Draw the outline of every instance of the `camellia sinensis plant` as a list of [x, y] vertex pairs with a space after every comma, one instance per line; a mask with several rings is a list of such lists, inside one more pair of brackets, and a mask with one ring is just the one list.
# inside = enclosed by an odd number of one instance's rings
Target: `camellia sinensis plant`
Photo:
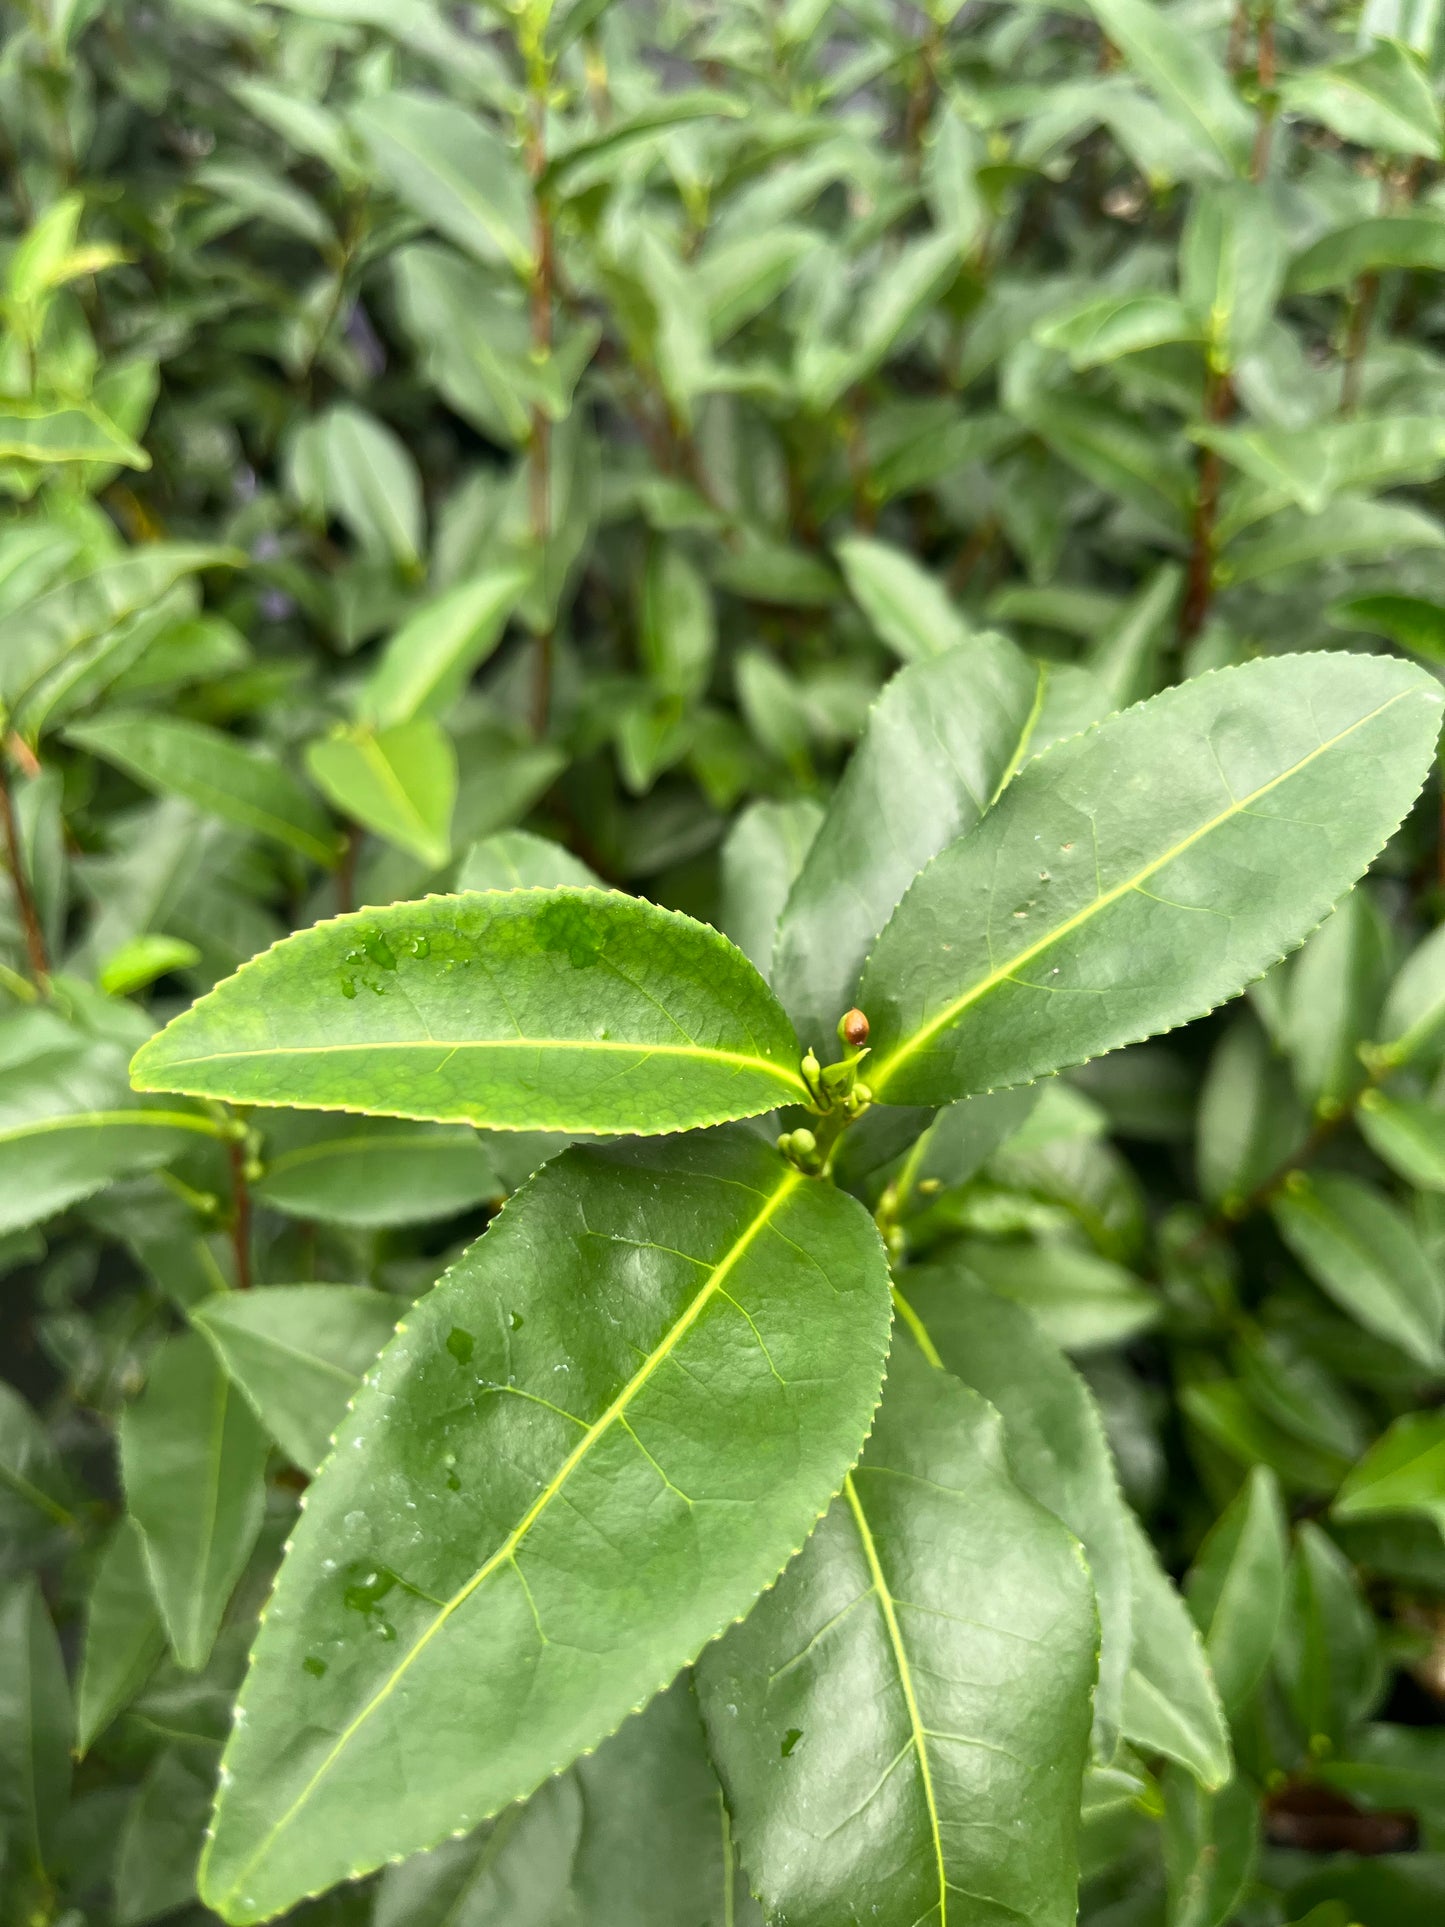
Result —
[[[405, 1316], [354, 1394], [309, 1490], [264, 1614], [224, 1757], [200, 1891], [226, 1921], [249, 1922], [492, 1819], [500, 1852], [561, 1798], [564, 1775], [695, 1663], [697, 1692], [741, 1867], [769, 1918], [794, 1923], [1072, 1919], [1084, 1767], [1125, 1745], [1171, 1753], [1179, 1700], [1195, 1702], [1206, 1785], [1229, 1777], [1227, 1732], [1189, 1620], [1107, 1481], [1093, 1481], [1058, 1437], [1010, 1457], [990, 1395], [1000, 1361], [1044, 1342], [948, 1267], [889, 1270], [891, 1227], [935, 1149], [963, 1131], [997, 1141], [1049, 1074], [1200, 1016], [1259, 977], [1317, 926], [1401, 822], [1431, 764], [1443, 703], [1431, 676], [1383, 657], [1293, 655], [1207, 675], [1077, 733], [1070, 683], [1030, 671], [1010, 645], [984, 638], [890, 682], [781, 909], [768, 980], [716, 930], [636, 898], [564, 882], [424, 898], [316, 923], [246, 964], [142, 1047], [131, 1066], [136, 1087], [249, 1106], [309, 1107], [572, 1136]], [[1015, 1371], [1016, 1396], [1072, 1399], [1090, 1451], [1100, 1447], [1069, 1369], [1045, 1353], [1037, 1384]], [[843, 1183], [890, 1172], [873, 1216]], [[836, 1027], [843, 1054], [825, 1064], [815, 1048]]]

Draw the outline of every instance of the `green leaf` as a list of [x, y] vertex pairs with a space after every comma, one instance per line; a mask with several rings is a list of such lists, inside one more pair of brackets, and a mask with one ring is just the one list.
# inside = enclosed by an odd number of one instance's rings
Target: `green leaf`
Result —
[[1184, 526], [1192, 487], [1181, 447], [1173, 436], [1162, 437], [1156, 424], [1100, 396], [1057, 388], [1011, 400], [1012, 412], [1060, 458], [1097, 487], [1138, 508], [1149, 519], [1170, 529]]
[[1245, 1012], [1230, 1026], [1213, 1053], [1200, 1097], [1196, 1143], [1197, 1176], [1201, 1197], [1229, 1213], [1271, 1178], [1292, 1149], [1303, 1142], [1310, 1123], [1285, 1063], [1261, 1025]]
[[1441, 702], [1433, 681], [1399, 662], [1351, 657], [1280, 657], [1197, 678], [1056, 747], [1022, 771], [983, 822], [936, 857], [906, 894], [869, 957], [858, 995], [873, 1024], [868, 1080], [875, 1095], [893, 1103], [933, 1103], [1029, 1079], [1189, 1020], [1236, 993], [1304, 937], [1377, 852], [1408, 808], [1433, 755]]
[[495, 651], [508, 619], [531, 581], [532, 571], [524, 566], [502, 565], [478, 575], [421, 607], [390, 639], [358, 696], [361, 717], [383, 729], [405, 723], [420, 715], [442, 715], [454, 703], [477, 668]]
[[851, 1003], [870, 947], [919, 869], [952, 839], [971, 830], [1025, 760], [1102, 709], [1104, 698], [1077, 672], [1031, 663], [1001, 636], [985, 633], [940, 656], [911, 664], [892, 678], [870, 714], [864, 737], [844, 774], [784, 907], [774, 955], [774, 981], [802, 1036], [817, 1047], [830, 1046], [836, 1022]]
[[1288, 75], [1280, 86], [1282, 108], [1322, 124], [1341, 139], [1371, 150], [1439, 159], [1442, 141], [1441, 111], [1423, 67], [1415, 55], [1393, 40], [1382, 40], [1367, 51], [1349, 60]]
[[849, 589], [877, 634], [904, 663], [941, 655], [970, 640], [970, 625], [959, 615], [939, 583], [903, 551], [876, 539], [854, 535], [841, 541], [835, 549]]
[[1221, 171], [1243, 175], [1248, 165], [1254, 131], [1253, 118], [1199, 32], [1190, 31], [1166, 11], [1143, 0], [1088, 0], [1089, 7], [1104, 34], [1123, 53], [1125, 60], [1205, 152], [1212, 152]]
[[110, 996], [130, 996], [147, 987], [157, 979], [173, 971], [190, 968], [200, 961], [201, 953], [194, 944], [158, 933], [142, 933], [128, 941], [106, 958], [100, 968], [98, 980], [102, 990]]
[[1316, 515], [1291, 509], [1272, 518], [1264, 530], [1230, 542], [1225, 556], [1215, 569], [1218, 584], [1239, 584], [1353, 559], [1393, 558], [1401, 551], [1445, 548], [1445, 529], [1436, 519], [1405, 503], [1339, 495]]
[[470, 1126], [417, 1124], [398, 1120], [289, 1113], [265, 1120], [265, 1165], [253, 1188], [257, 1198], [288, 1215], [363, 1228], [402, 1225], [451, 1216], [501, 1195], [502, 1189], [483, 1141]]
[[1374, 1710], [1385, 1681], [1378, 1629], [1349, 1562], [1320, 1528], [1308, 1521], [1300, 1526], [1290, 1576], [1290, 1596], [1276, 1663], [1281, 1685], [1314, 1755], [1347, 1749], [1354, 1727]]
[[[33, 1880], [30, 1900], [37, 1909], [52, 1886], [48, 1876], [59, 1849], [59, 1830], [70, 1802], [72, 1707], [62, 1653], [36, 1578], [28, 1574], [9, 1583], [0, 1594], [0, 1839], [5, 1839], [7, 1901], [22, 1903]], [[39, 1917], [23, 1908], [16, 1919]]]
[[707, 583], [679, 549], [665, 544], [655, 548], [649, 558], [642, 588], [639, 636], [640, 655], [659, 693], [685, 703], [697, 700], [706, 690], [716, 650], [716, 619]]
[[824, 816], [822, 806], [811, 798], [801, 797], [784, 802], [754, 801], [734, 820], [721, 852], [720, 926], [763, 975], [771, 977], [776, 936], [784, 906]]
[[191, 1334], [169, 1339], [152, 1364], [145, 1392], [123, 1410], [119, 1427], [120, 1461], [129, 1513], [142, 1535], [151, 1580], [177, 1661], [190, 1671], [205, 1665], [228, 1600], [260, 1530], [264, 1505], [263, 1473], [268, 1449], [266, 1437], [202, 1336]]
[[1433, 210], [1358, 219], [1322, 236], [1293, 260], [1286, 281], [1287, 292], [1302, 294], [1316, 293], [1351, 285], [1363, 275], [1394, 267], [1432, 271], [1445, 270], [1445, 217]]
[[1065, 1350], [1085, 1352], [1122, 1343], [1156, 1322], [1162, 1309], [1158, 1295], [1121, 1264], [1061, 1240], [1046, 1239], [1032, 1244], [972, 1240], [960, 1245], [959, 1258], [993, 1291], [1027, 1309], [1054, 1343]]
[[1445, 928], [1431, 933], [1409, 956], [1390, 987], [1380, 1019], [1376, 1042], [1395, 1064], [1404, 1064], [1419, 1056], [1430, 1055], [1445, 1024]]
[[307, 769], [315, 784], [338, 811], [419, 858], [430, 869], [441, 868], [450, 854], [450, 828], [457, 790], [457, 754], [449, 736], [431, 716], [419, 715], [410, 721], [377, 731], [358, 725], [309, 744], [306, 754]]
[[55, 1447], [46, 1429], [27, 1401], [7, 1383], [0, 1382], [0, 1526], [7, 1546], [14, 1551], [30, 1550], [38, 1535], [42, 1544], [47, 1533], [74, 1522], [63, 1500], [65, 1491]]
[[155, 1603], [140, 1533], [130, 1518], [124, 1518], [113, 1533], [97, 1566], [90, 1596], [77, 1696], [76, 1747], [82, 1756], [122, 1709], [129, 1705], [148, 1679], [165, 1648], [165, 1630]]
[[119, 1063], [103, 1057], [58, 1065], [47, 1059], [0, 1074], [0, 1233], [37, 1223], [119, 1178], [163, 1164], [202, 1138], [216, 1138], [218, 1128], [209, 1118], [178, 1107], [141, 1109], [129, 1097]]
[[699, 1671], [711, 1746], [736, 1824], [743, 1862], [768, 1915], [796, 1927], [829, 1927], [848, 1918], [894, 1927], [959, 1918], [1072, 1927], [1076, 1900], [1076, 1834], [1094, 1668], [1095, 1618], [1087, 1574], [1071, 1534], [1011, 1480], [998, 1414], [949, 1375], [907, 1355], [891, 1362], [889, 1392], [864, 1459], [803, 1551], [737, 1630], [704, 1655]]
[[1127, 1513], [1098, 1411], [1086, 1385], [1030, 1315], [987, 1290], [946, 1262], [907, 1270], [895, 1292], [895, 1308], [925, 1357], [967, 1384], [1001, 1414], [1009, 1468], [1021, 1488], [1068, 1526], [1082, 1544], [1094, 1587], [1101, 1631], [1095, 1722], [1102, 1731], [1104, 1757], [1113, 1754], [1122, 1715], [1122, 1699], [1132, 1645], [1132, 1567]]
[[1445, 663], [1445, 606], [1426, 598], [1385, 593], [1344, 599], [1332, 605], [1327, 612], [1330, 622], [1340, 628], [1359, 630], [1383, 636], [1432, 664]]
[[1404, 415], [1310, 425], [1303, 428], [1199, 429], [1194, 439], [1216, 451], [1268, 488], [1281, 492], [1311, 516], [1319, 514], [1335, 496], [1352, 491], [1431, 481], [1445, 468], [1445, 424], [1439, 417]]
[[457, 871], [456, 888], [460, 892], [560, 886], [606, 888], [601, 879], [560, 844], [525, 831], [503, 831], [471, 845]]
[[1123, 707], [1154, 693], [1164, 679], [1163, 658], [1174, 631], [1173, 621], [1183, 576], [1176, 564], [1162, 564], [1097, 636], [1088, 658], [1089, 670], [1105, 693], [1111, 707]]
[[68, 727], [65, 740], [106, 760], [154, 793], [178, 795], [212, 815], [296, 851], [315, 862], [328, 865], [336, 861], [338, 844], [328, 819], [313, 797], [289, 771], [265, 751], [245, 745], [220, 730], [179, 718], [138, 710], [117, 712]]
[[1343, 1520], [1383, 1514], [1413, 1513], [1425, 1516], [1445, 1533], [1445, 1412], [1409, 1412], [1396, 1420], [1343, 1481], [1332, 1507], [1332, 1515]]
[[1241, 1712], [1268, 1669], [1283, 1611], [1288, 1553], [1287, 1526], [1277, 1482], [1268, 1468], [1255, 1467], [1238, 1494], [1211, 1529], [1189, 1573], [1185, 1589], [1188, 1606], [1205, 1640], [1205, 1649], [1224, 1709], [1232, 1716]]
[[1271, 1210], [1282, 1237], [1318, 1286], [1366, 1329], [1398, 1346], [1419, 1364], [1435, 1371], [1445, 1366], [1440, 1337], [1445, 1319], [1445, 1287], [1409, 1222], [1378, 1190], [1345, 1175], [1296, 1173], [1285, 1193], [1275, 1200]]
[[0, 461], [31, 461], [42, 464], [90, 461], [114, 463], [142, 471], [150, 469], [150, 456], [94, 403], [78, 400], [28, 400], [9, 396], [0, 401]]
[[353, 110], [351, 119], [389, 186], [424, 220], [483, 263], [506, 263], [523, 279], [533, 268], [532, 197], [517, 156], [488, 125], [456, 104], [437, 96], [398, 91], [364, 102]]
[[1445, 1113], [1433, 1103], [1420, 1100], [1394, 1100], [1373, 1089], [1362, 1099], [1358, 1109], [1358, 1123], [1365, 1140], [1385, 1164], [1408, 1183], [1428, 1191], [1445, 1191]]
[[878, 1392], [887, 1335], [887, 1276], [876, 1230], [857, 1202], [788, 1168], [752, 1134], [739, 1131], [655, 1147], [570, 1150], [537, 1174], [440, 1285], [412, 1309], [356, 1399], [297, 1529], [252, 1659], [201, 1886], [209, 1904], [235, 1922], [260, 1919], [307, 1893], [474, 1824], [591, 1748], [748, 1605], [803, 1539], [860, 1447]]
[[545, 1783], [529, 1800], [468, 1837], [389, 1869], [380, 1884], [374, 1927], [514, 1927], [523, 1917], [530, 1927], [564, 1927], [564, 1923], [627, 1923], [627, 1927], [760, 1927], [761, 1918], [735, 1865], [729, 1823], [708, 1753], [690, 1681], [684, 1676], [560, 1779]]
[[253, 1291], [217, 1293], [191, 1310], [191, 1321], [212, 1344], [229, 1378], [238, 1386], [268, 1433], [299, 1468], [314, 1475], [325, 1458], [332, 1438], [365, 1374], [395, 1330], [401, 1307], [393, 1296], [361, 1287], [326, 1285], [267, 1286]]
[[1286, 271], [1284, 241], [1267, 193], [1256, 184], [1234, 183], [1200, 190], [1191, 201], [1180, 248], [1180, 287], [1182, 300], [1194, 318], [1208, 346], [1211, 364], [1220, 369], [1232, 368], [1253, 347], [1272, 319]]
[[63, 663], [89, 649], [119, 624], [154, 603], [179, 580], [206, 568], [239, 566], [245, 558], [234, 550], [210, 546], [156, 544], [130, 553], [38, 595], [0, 616], [0, 702], [15, 714], [33, 690]]
[[1130, 1670], [1125, 1684], [1123, 1726], [1125, 1737], [1141, 1751], [1161, 1753], [1186, 1768], [1203, 1787], [1216, 1790], [1230, 1778], [1231, 1760], [1228, 1730], [1197, 1630], [1180, 1596], [1164, 1572], [1146, 1534], [1131, 1514], [1129, 1518], [1133, 1588], [1133, 1641]]
[[349, 404], [337, 404], [312, 425], [325, 498], [333, 513], [349, 528], [363, 548], [408, 567], [417, 568], [424, 541], [424, 512], [419, 474], [410, 452], [393, 430], [373, 416]]
[[1199, 322], [1179, 298], [1166, 294], [1141, 292], [1087, 297], [1082, 302], [1036, 326], [1033, 334], [1042, 344], [1067, 355], [1073, 368], [1080, 371], [1106, 365], [1132, 353], [1171, 343], [1200, 340], [1202, 331]]
[[1175, 1769], [1164, 1775], [1164, 1852], [1169, 1902], [1169, 1927], [1223, 1927], [1235, 1918], [1255, 1871], [1261, 1827], [1261, 1807], [1255, 1788], [1241, 1776], [1215, 1794], [1207, 1791]]
[[281, 1103], [522, 1129], [658, 1134], [758, 1113], [805, 1094], [787, 1018], [745, 959], [717, 933], [685, 917], [618, 894], [566, 889], [432, 898], [339, 918], [296, 933], [225, 981], [140, 1050], [131, 1068], [138, 1089], [187, 1089], [249, 1103]]
[[117, 1848], [114, 1881], [117, 1921], [124, 1927], [157, 1921], [194, 1902], [197, 1865], [209, 1810], [214, 1764], [193, 1747], [175, 1745], [163, 1748], [148, 1767], [129, 1812]]
[[1361, 889], [1347, 895], [1288, 965], [1281, 1039], [1290, 1058], [1299, 1094], [1313, 1107], [1339, 1105], [1355, 1097], [1364, 1079], [1358, 1048], [1374, 1031], [1392, 969], [1392, 935], [1368, 891]]

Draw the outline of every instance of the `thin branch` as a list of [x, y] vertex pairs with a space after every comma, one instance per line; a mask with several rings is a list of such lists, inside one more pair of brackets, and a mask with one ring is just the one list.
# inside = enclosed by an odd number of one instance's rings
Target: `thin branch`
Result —
[[32, 887], [11, 793], [9, 766], [4, 756], [0, 756], [0, 828], [3, 832], [6, 858], [25, 942], [31, 977], [41, 991], [49, 989], [50, 966], [46, 942]]

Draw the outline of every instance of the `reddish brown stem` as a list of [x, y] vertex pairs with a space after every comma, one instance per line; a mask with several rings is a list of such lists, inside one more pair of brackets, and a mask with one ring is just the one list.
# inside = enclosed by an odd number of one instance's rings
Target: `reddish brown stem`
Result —
[[1273, 93], [1277, 82], [1277, 69], [1273, 6], [1267, 5], [1261, 11], [1258, 30], [1257, 71], [1261, 100], [1251, 163], [1251, 178], [1256, 182], [1263, 180], [1269, 165], [1274, 117]]
[[40, 990], [48, 989], [50, 969], [47, 947], [31, 884], [10, 788], [9, 771], [4, 759], [0, 756], [0, 827], [3, 831], [6, 858], [25, 942], [31, 977]]
[[237, 1289], [250, 1290], [252, 1283], [251, 1252], [251, 1202], [246, 1172], [247, 1158], [246, 1146], [242, 1140], [231, 1138], [227, 1144], [232, 1190], [232, 1211], [230, 1228], [234, 1252]]
[[1365, 357], [1379, 286], [1378, 274], [1366, 273], [1357, 282], [1351, 303], [1341, 389], [1340, 414], [1348, 418], [1357, 411], [1361, 397]]
[[[1215, 536], [1223, 474], [1222, 458], [1211, 448], [1199, 448], [1196, 489], [1186, 587], [1181, 609], [1179, 634], [1181, 642], [1191, 642], [1203, 628], [1211, 606], [1214, 588]], [[1206, 381], [1204, 416], [1211, 426], [1227, 421], [1234, 410], [1234, 393], [1228, 375], [1211, 371]]]

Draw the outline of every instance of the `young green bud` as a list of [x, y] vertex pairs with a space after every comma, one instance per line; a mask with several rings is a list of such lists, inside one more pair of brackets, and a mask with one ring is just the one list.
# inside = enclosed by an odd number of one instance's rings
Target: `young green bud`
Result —
[[794, 1155], [803, 1161], [815, 1156], [817, 1150], [817, 1140], [815, 1134], [804, 1126], [792, 1132], [791, 1147]]
[[855, 1007], [847, 1011], [839, 1021], [837, 1032], [838, 1040], [850, 1049], [859, 1049], [868, 1042], [870, 1028], [868, 1019], [862, 1010]]
[[822, 1066], [811, 1046], [802, 1059], [800, 1065], [801, 1075], [811, 1095], [818, 1097], [820, 1088], [819, 1081]]

